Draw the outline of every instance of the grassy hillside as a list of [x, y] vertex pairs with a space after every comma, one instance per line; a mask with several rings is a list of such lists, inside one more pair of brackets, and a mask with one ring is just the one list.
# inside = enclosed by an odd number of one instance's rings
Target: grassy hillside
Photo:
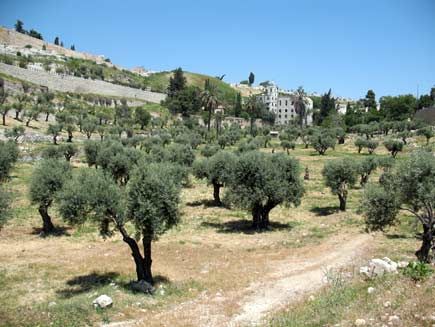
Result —
[[[218, 94], [220, 100], [226, 103], [232, 103], [236, 97], [237, 91], [233, 89], [230, 85], [216, 78], [210, 76], [194, 73], [188, 72], [184, 72], [188, 85], [192, 85], [203, 89], [205, 81], [208, 79], [217, 86]], [[172, 72], [160, 72], [145, 78], [145, 85], [149, 86], [152, 89], [157, 91], [162, 92], [166, 91]]]

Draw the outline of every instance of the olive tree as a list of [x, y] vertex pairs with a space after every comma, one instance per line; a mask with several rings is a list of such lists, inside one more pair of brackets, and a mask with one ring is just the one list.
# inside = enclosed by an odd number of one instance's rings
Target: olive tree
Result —
[[231, 179], [232, 169], [234, 168], [236, 161], [235, 155], [229, 152], [225, 151], [220, 151], [211, 157], [207, 159], [202, 160], [194, 162], [193, 170], [196, 177], [201, 178], [205, 178], [209, 184], [213, 185], [213, 194], [216, 205], [222, 205], [220, 194], [220, 188], [226, 186]]
[[[180, 184], [174, 180], [170, 165], [164, 164], [149, 164], [141, 163], [134, 171], [125, 190], [110, 177], [101, 170], [84, 169], [67, 182], [64, 188], [58, 197], [59, 201], [59, 210], [64, 219], [73, 224], [81, 224], [87, 220], [92, 220], [100, 226], [100, 233], [105, 237], [113, 235], [112, 226], [121, 234], [123, 240], [129, 247], [135, 263], [137, 280], [153, 283], [152, 270], [151, 272], [152, 260], [151, 243], [167, 230], [179, 222], [179, 214], [178, 209], [180, 189]], [[135, 229], [135, 234], [131, 236], [126, 227], [127, 222], [131, 222]], [[142, 255], [138, 242], [140, 238], [144, 249]]]
[[32, 173], [29, 189], [29, 196], [32, 204], [38, 205], [38, 210], [42, 218], [43, 224], [42, 232], [46, 234], [54, 233], [55, 229], [48, 211], [54, 199], [56, 192], [62, 189], [63, 184], [70, 176], [70, 165], [64, 161], [52, 159], [44, 159], [35, 167]]
[[366, 139], [359, 137], [355, 140], [354, 144], [357, 148], [358, 149], [358, 153], [361, 153], [362, 149], [367, 145], [367, 143]]
[[5, 131], [5, 137], [9, 138], [7, 139], [12, 139], [16, 142], [18, 142], [19, 137], [23, 136], [25, 132], [25, 128], [22, 126], [15, 126], [11, 129], [9, 129]]
[[4, 225], [10, 216], [9, 217], [10, 199], [10, 193], [5, 190], [7, 189], [0, 185], [0, 231]]
[[295, 148], [295, 143], [291, 141], [287, 140], [283, 139], [285, 140], [281, 140], [280, 144], [287, 153], [288, 154], [289, 154], [289, 150], [292, 149], [294, 150]]
[[348, 158], [338, 159], [328, 161], [323, 168], [322, 174], [325, 179], [325, 185], [331, 188], [332, 193], [338, 196], [340, 205], [339, 207], [341, 211], [345, 211], [349, 188], [355, 185], [357, 179], [357, 175], [358, 171], [357, 166], [354, 161]]
[[329, 133], [325, 131], [315, 131], [310, 137], [310, 143], [311, 145], [320, 155], [324, 155], [328, 148], [334, 148], [336, 143], [336, 139]]
[[17, 146], [15, 142], [11, 141], [0, 141], [0, 183], [6, 181], [9, 177], [10, 172], [13, 166], [18, 159], [19, 151]]
[[86, 141], [84, 144], [84, 150], [86, 161], [87, 162], [89, 167], [95, 165], [95, 168], [98, 168], [98, 164], [97, 161], [99, 153], [101, 149], [101, 144], [100, 142], [92, 141]]
[[57, 139], [59, 136], [62, 130], [62, 126], [59, 124], [49, 124], [48, 128], [47, 129], [47, 134], [52, 135], [53, 139], [53, 144], [57, 145]]
[[253, 220], [253, 228], [259, 230], [269, 228], [269, 212], [278, 205], [283, 204], [289, 206], [293, 204], [296, 206], [300, 204], [304, 191], [303, 183], [300, 175], [301, 168], [297, 160], [284, 154], [267, 154], [262, 152], [250, 151], [245, 153], [241, 154], [234, 167], [233, 172], [228, 188], [227, 197], [230, 202], [237, 206], [251, 211]]
[[146, 125], [148, 125], [151, 119], [151, 115], [147, 109], [143, 107], [137, 107], [135, 110], [134, 114], [135, 116], [135, 122], [139, 124], [141, 129], [142, 131]]
[[393, 139], [389, 139], [383, 142], [386, 149], [390, 152], [393, 158], [396, 158], [397, 154], [403, 150], [403, 143], [401, 140]]
[[434, 132], [431, 126], [427, 126], [427, 127], [422, 128], [418, 130], [417, 131], [417, 135], [422, 136], [424, 136], [426, 139], [426, 143], [429, 144], [430, 139], [434, 136]]
[[379, 145], [379, 142], [375, 140], [371, 139], [370, 139], [366, 141], [366, 145], [369, 154], [373, 154], [376, 149]]
[[358, 162], [357, 165], [358, 174], [360, 175], [360, 185], [363, 186], [368, 182], [369, 177], [373, 171], [375, 171], [378, 166], [378, 160], [372, 157], [368, 157]]
[[65, 158], [65, 160], [69, 162], [73, 156], [77, 154], [78, 150], [78, 147], [74, 144], [68, 143], [66, 143], [59, 146], [59, 148], [60, 153], [62, 153]]
[[420, 261], [427, 262], [431, 261], [430, 251], [434, 249], [435, 219], [434, 211], [435, 203], [435, 159], [432, 153], [424, 151], [416, 151], [403, 161], [384, 174], [380, 181], [379, 185], [374, 185], [365, 191], [362, 204], [362, 209], [364, 212], [366, 225], [369, 230], [383, 230], [387, 227], [398, 223], [398, 213], [402, 210], [412, 214], [420, 223], [423, 229], [422, 240], [422, 244], [416, 255]]

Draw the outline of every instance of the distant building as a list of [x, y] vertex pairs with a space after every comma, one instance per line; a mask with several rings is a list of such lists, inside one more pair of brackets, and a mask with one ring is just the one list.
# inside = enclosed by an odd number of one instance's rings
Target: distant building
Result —
[[416, 112], [415, 117], [416, 119], [421, 120], [429, 124], [434, 125], [435, 125], [435, 106], [431, 106], [433, 107], [428, 107], [421, 109]]
[[[264, 88], [264, 92], [257, 97], [266, 106], [269, 111], [275, 113], [275, 125], [285, 125], [289, 124], [292, 120], [298, 119], [298, 115], [296, 112], [294, 104], [296, 100], [297, 95], [295, 92], [287, 91], [280, 90], [277, 85], [270, 81]], [[312, 120], [313, 102], [308, 96], [304, 100], [306, 106], [306, 110], [307, 114], [306, 121], [307, 125], [312, 125]]]

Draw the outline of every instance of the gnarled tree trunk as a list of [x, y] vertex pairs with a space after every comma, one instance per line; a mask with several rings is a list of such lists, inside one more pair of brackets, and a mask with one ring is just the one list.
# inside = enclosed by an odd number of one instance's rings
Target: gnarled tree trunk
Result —
[[213, 183], [213, 192], [214, 200], [216, 204], [217, 205], [221, 206], [222, 204], [220, 197], [220, 189], [222, 185], [218, 183]]
[[415, 253], [418, 259], [423, 262], [429, 263], [431, 260], [430, 255], [430, 251], [432, 247], [433, 243], [434, 231], [429, 224], [424, 224], [423, 227], [422, 244], [420, 249]]
[[55, 228], [48, 213], [48, 206], [44, 205], [40, 205], [38, 209], [43, 221], [43, 226], [42, 230], [44, 234], [52, 234], [55, 230]]

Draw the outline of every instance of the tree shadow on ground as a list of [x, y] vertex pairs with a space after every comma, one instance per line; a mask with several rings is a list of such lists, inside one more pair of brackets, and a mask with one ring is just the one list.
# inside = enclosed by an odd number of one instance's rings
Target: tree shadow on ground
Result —
[[116, 272], [100, 273], [94, 272], [89, 274], [75, 277], [67, 281], [66, 283], [69, 287], [56, 291], [57, 294], [64, 298], [70, 298], [74, 296], [79, 295], [104, 286], [109, 285], [112, 281], [120, 275]]
[[316, 206], [309, 209], [309, 211], [319, 216], [326, 216], [331, 215], [338, 212], [339, 210], [339, 208], [335, 206], [331, 206], [323, 207]]
[[33, 227], [33, 229], [31, 233], [33, 235], [37, 235], [43, 238], [48, 237], [56, 237], [67, 236], [71, 236], [69, 232], [68, 232], [71, 228], [72, 227], [56, 226], [54, 232], [49, 234], [44, 233], [40, 227]]
[[196, 207], [203, 206], [207, 207], [226, 208], [230, 208], [224, 204], [217, 204], [214, 200], [208, 199], [201, 199], [203, 200], [199, 200], [186, 203], [187, 206]]
[[262, 230], [258, 230], [252, 227], [252, 220], [248, 220], [244, 219], [245, 220], [237, 220], [229, 221], [221, 223], [209, 222], [202, 222], [201, 225], [203, 227], [209, 227], [217, 229], [217, 232], [222, 233], [236, 233], [253, 234], [261, 232], [277, 231], [282, 230], [291, 230], [296, 226], [296, 222], [283, 223], [271, 221], [268, 229]]

